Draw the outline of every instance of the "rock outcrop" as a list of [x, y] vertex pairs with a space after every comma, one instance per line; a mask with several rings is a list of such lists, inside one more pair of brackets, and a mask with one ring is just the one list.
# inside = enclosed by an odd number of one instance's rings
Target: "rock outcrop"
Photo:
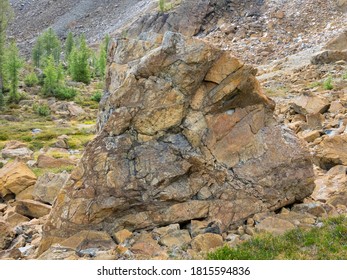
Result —
[[219, 232], [235, 228], [255, 213], [271, 211], [300, 200], [312, 193], [314, 177], [310, 155], [291, 131], [277, 124], [273, 117], [274, 103], [263, 94], [255, 77], [256, 70], [242, 63], [224, 51], [215, 48], [199, 40], [186, 38], [177, 33], [168, 32], [163, 35], [150, 33], [142, 34], [139, 40], [121, 39], [111, 43], [108, 61], [107, 92], [102, 99], [98, 120], [98, 136], [87, 146], [84, 156], [57, 197], [45, 227], [40, 252], [47, 250], [51, 244], [62, 241], [82, 230], [102, 230], [111, 235], [123, 229], [133, 231], [178, 223], [186, 224], [193, 220], [203, 220], [213, 223]]

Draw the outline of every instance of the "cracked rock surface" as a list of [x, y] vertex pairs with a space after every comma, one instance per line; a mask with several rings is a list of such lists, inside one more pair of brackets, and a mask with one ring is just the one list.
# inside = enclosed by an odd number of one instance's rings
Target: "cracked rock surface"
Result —
[[98, 120], [98, 135], [87, 147], [82, 159], [57, 197], [44, 229], [40, 252], [44, 252], [54, 243], [64, 240], [83, 230], [102, 230], [111, 234], [124, 229], [131, 231], [158, 227], [178, 223], [187, 223], [193, 220], [202, 220], [216, 224], [222, 233], [235, 228], [256, 213], [271, 211], [304, 199], [312, 193], [314, 186], [314, 176], [310, 154], [294, 133], [277, 123], [273, 116], [274, 102], [263, 94], [255, 76], [256, 70], [234, 58], [228, 53], [199, 40], [187, 38], [177, 33], [168, 32], [164, 34], [144, 33], [138, 39], [118, 39], [111, 44], [108, 60], [107, 91], [101, 102]]

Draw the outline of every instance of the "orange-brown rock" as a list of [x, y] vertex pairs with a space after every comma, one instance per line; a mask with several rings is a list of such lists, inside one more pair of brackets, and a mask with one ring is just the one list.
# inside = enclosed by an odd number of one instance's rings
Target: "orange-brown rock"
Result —
[[49, 214], [50, 210], [51, 210], [51, 206], [41, 203], [37, 201], [29, 200], [17, 200], [15, 203], [15, 211], [20, 214], [31, 218], [39, 218]]
[[75, 162], [70, 159], [62, 158], [55, 158], [45, 155], [41, 154], [43, 155], [39, 155], [37, 161], [37, 166], [40, 168], [58, 168], [64, 166], [71, 165], [75, 165]]
[[223, 245], [223, 239], [221, 235], [210, 233], [207, 233], [196, 236], [191, 243], [192, 249], [198, 252], [207, 252], [218, 247], [224, 246]]
[[[277, 124], [273, 117], [274, 102], [264, 95], [255, 77], [256, 70], [238, 61], [228, 53], [199, 40], [187, 38], [177, 33], [167, 32], [164, 36], [148, 33], [140, 35], [140, 39], [118, 39], [110, 45], [107, 92], [102, 100], [98, 120], [98, 135], [87, 147], [83, 157], [58, 195], [44, 230], [43, 242], [46, 248], [50, 240], [67, 238], [82, 230], [103, 230], [111, 234], [123, 229], [133, 231], [189, 222], [193, 220], [208, 221], [218, 226], [213, 230], [226, 231], [242, 223], [255, 213], [274, 210], [310, 195], [313, 189], [313, 173], [310, 155], [299, 139], [289, 130]], [[138, 241], [130, 250], [149, 255], [160, 247], [154, 239], [150, 248], [146, 247], [144, 242]]]
[[9, 194], [13, 194], [18, 195], [34, 185], [36, 181], [36, 175], [28, 168], [26, 164], [22, 162], [15, 161], [7, 163], [4, 167], [0, 169], [0, 196], [4, 197], [5, 195]]

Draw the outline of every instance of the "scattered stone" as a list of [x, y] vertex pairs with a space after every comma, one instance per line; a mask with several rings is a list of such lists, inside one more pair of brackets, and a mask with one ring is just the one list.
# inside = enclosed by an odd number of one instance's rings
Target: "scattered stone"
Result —
[[158, 243], [158, 242], [154, 240], [151, 236], [151, 234], [141, 234], [140, 238], [138, 239], [130, 249], [134, 254], [139, 255], [143, 255], [151, 257], [156, 255], [160, 253], [161, 252], [161, 248]]
[[39, 260], [75, 260], [80, 259], [78, 255], [76, 254], [75, 250], [65, 248], [58, 246], [53, 246], [50, 248], [37, 258]]
[[7, 223], [1, 220], [0, 221], [0, 250], [2, 250], [7, 249], [10, 245], [15, 235], [15, 234], [12, 230], [10, 225]]
[[207, 233], [196, 236], [191, 243], [192, 249], [198, 252], [208, 252], [212, 249], [214, 249], [218, 247], [223, 246], [223, 239], [221, 235], [214, 234], [210, 233]]
[[30, 218], [39, 218], [49, 214], [50, 210], [51, 210], [51, 206], [41, 203], [37, 201], [29, 200], [17, 200], [15, 204], [15, 211], [20, 214], [26, 216]]
[[42, 168], [59, 168], [65, 166], [71, 165], [75, 165], [76, 164], [73, 160], [64, 158], [58, 158], [58, 159], [42, 154], [38, 156], [37, 163], [37, 167]]
[[333, 167], [325, 174], [318, 177], [315, 182], [316, 183], [316, 187], [312, 196], [316, 200], [327, 203], [334, 205], [332, 206], [343, 205], [347, 205], [346, 197], [347, 189], [347, 176], [346, 174], [347, 170], [347, 166], [338, 165]]
[[342, 134], [324, 138], [322, 142], [316, 147], [315, 157], [315, 161], [317, 165], [319, 165], [323, 169], [328, 170], [332, 167], [338, 165], [347, 165], [347, 134]]
[[54, 114], [62, 116], [69, 118], [77, 118], [84, 117], [86, 114], [85, 110], [73, 102], [59, 101], [60, 102], [56, 102], [51, 105], [50, 104], [50, 109]]
[[339, 101], [335, 100], [337, 101], [332, 101], [330, 106], [329, 108], [329, 112], [337, 114], [338, 113], [342, 113], [340, 112], [344, 113], [345, 112], [345, 108], [341, 103], [341, 101]]
[[23, 223], [30, 221], [31, 220], [27, 217], [15, 212], [11, 211], [8, 211], [4, 217], [4, 220], [9, 224], [10, 224], [12, 228], [13, 228]]
[[86, 231], [86, 230], [77, 233], [69, 238], [59, 243], [62, 247], [72, 249], [78, 252], [89, 249], [91, 249], [99, 251], [103, 251], [107, 250], [114, 249], [115, 245], [116, 245], [110, 236], [106, 232], [98, 231]]
[[323, 113], [327, 111], [329, 107], [330, 104], [328, 100], [311, 94], [304, 94], [294, 99], [291, 104], [292, 108], [299, 114], [307, 115], [308, 114], [314, 114]]
[[177, 231], [170, 232], [160, 238], [159, 243], [159, 244], [170, 248], [172, 247], [176, 247], [181, 248], [189, 244], [191, 240], [190, 234], [189, 234], [188, 230], [175, 230]]
[[268, 232], [277, 235], [279, 235], [283, 234], [287, 231], [295, 228], [295, 226], [291, 222], [281, 219], [273, 217], [268, 217], [263, 220], [258, 224], [255, 227], [258, 232]]
[[312, 64], [323, 64], [332, 63], [343, 60], [343, 61], [347, 61], [347, 50], [340, 51], [338, 50], [324, 50], [314, 55], [311, 60]]
[[17, 161], [7, 163], [4, 167], [0, 169], [0, 196], [4, 197], [5, 195], [13, 193], [13, 194], [18, 195], [22, 192], [31, 187], [35, 184], [36, 180], [36, 175], [27, 167], [25, 163]]
[[58, 174], [50, 173], [46, 173], [38, 178], [34, 187], [33, 194], [34, 199], [46, 203], [52, 204], [61, 188], [64, 186], [67, 181], [69, 177], [69, 174], [67, 172], [63, 172]]
[[122, 244], [123, 243], [132, 236], [132, 232], [129, 231], [125, 229], [124, 229], [120, 231], [119, 231], [114, 234], [115, 241], [119, 244]]
[[[318, 202], [314, 203], [309, 203], [297, 204], [293, 206], [292, 211], [303, 213], [308, 213], [313, 215], [317, 217], [326, 217], [327, 213], [324, 207]], [[311, 219], [312, 222], [312, 218], [308, 218]]]
[[299, 133], [299, 137], [300, 137], [305, 140], [305, 141], [309, 143], [314, 141], [315, 140], [320, 137], [320, 131], [316, 130], [312, 131], [303, 131], [300, 135]]
[[204, 221], [192, 220], [188, 228], [191, 236], [193, 238], [200, 234], [206, 233], [205, 232], [206, 228], [207, 228], [209, 223], [208, 221]]
[[26, 160], [32, 159], [33, 153], [34, 152], [27, 148], [26, 144], [23, 143], [18, 141], [9, 141], [5, 146], [3, 150], [2, 148], [1, 154], [3, 158], [17, 158], [21, 159]]

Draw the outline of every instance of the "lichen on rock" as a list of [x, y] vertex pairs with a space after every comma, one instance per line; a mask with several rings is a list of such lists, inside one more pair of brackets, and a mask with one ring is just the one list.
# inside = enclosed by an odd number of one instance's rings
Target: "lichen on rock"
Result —
[[298, 138], [289, 130], [277, 124], [273, 116], [274, 102], [264, 95], [255, 77], [256, 69], [237, 60], [227, 52], [216, 48], [200, 40], [187, 38], [177, 33], [167, 32], [163, 35], [148, 33], [142, 34], [139, 39], [119, 39], [114, 41], [110, 47], [108, 62], [107, 91], [101, 102], [98, 120], [98, 135], [87, 147], [83, 157], [58, 196], [45, 226], [41, 251], [48, 249], [52, 240], [63, 240], [82, 230], [103, 230], [110, 234], [125, 229], [132, 231], [197, 220], [204, 220], [216, 223], [222, 232], [237, 226], [254, 214], [276, 209], [303, 199], [312, 193], [314, 187], [311, 157]]

